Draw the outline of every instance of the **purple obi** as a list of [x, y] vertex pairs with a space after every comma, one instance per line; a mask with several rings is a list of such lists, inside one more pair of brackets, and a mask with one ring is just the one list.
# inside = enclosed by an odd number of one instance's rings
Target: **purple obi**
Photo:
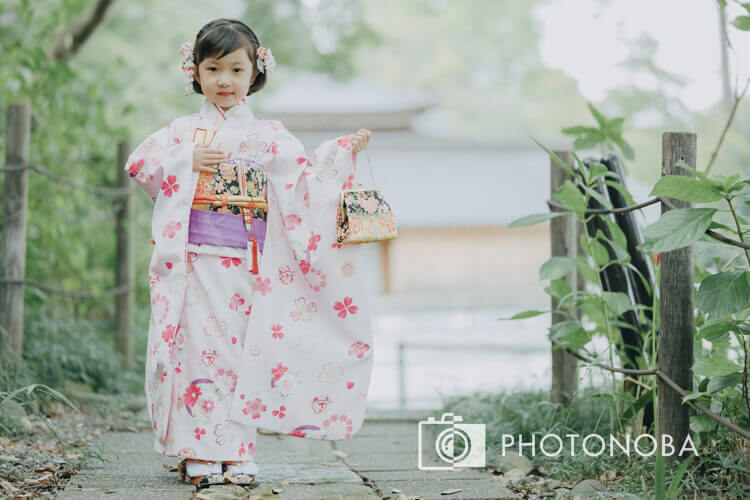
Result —
[[252, 218], [252, 233], [246, 229], [242, 214], [238, 215], [191, 208], [188, 230], [188, 243], [247, 248], [248, 239], [253, 235], [258, 243], [258, 250], [262, 255], [266, 230], [266, 221]]

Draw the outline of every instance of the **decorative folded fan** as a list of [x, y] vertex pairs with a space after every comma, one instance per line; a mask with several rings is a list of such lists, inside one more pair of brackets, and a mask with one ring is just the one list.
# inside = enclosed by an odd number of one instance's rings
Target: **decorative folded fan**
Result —
[[394, 239], [398, 236], [393, 214], [381, 191], [376, 186], [368, 149], [365, 149], [373, 185], [372, 189], [363, 189], [360, 183], [359, 189], [347, 190], [342, 191], [339, 198], [339, 205], [337, 215], [337, 242], [341, 244], [349, 244], [373, 242]]

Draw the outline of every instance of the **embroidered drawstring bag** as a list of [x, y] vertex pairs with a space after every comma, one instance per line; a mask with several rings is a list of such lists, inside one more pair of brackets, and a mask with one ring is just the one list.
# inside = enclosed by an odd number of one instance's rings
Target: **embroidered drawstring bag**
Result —
[[357, 189], [342, 190], [339, 197], [339, 204], [337, 214], [337, 243], [342, 244], [351, 244], [372, 242], [395, 239], [398, 235], [397, 229], [391, 208], [385, 199], [381, 190], [377, 188], [368, 149], [366, 150], [373, 188], [363, 188], [360, 182]]

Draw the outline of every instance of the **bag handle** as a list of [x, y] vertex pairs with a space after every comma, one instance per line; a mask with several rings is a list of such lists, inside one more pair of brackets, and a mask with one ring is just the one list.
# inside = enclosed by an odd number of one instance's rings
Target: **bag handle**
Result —
[[[373, 183], [373, 187], [377, 188], [377, 186], [375, 180], [373, 169], [369, 153], [369, 149], [365, 148], [364, 150], [367, 156], [367, 159], [372, 182]], [[359, 183], [357, 183], [361, 186], [363, 184]]]

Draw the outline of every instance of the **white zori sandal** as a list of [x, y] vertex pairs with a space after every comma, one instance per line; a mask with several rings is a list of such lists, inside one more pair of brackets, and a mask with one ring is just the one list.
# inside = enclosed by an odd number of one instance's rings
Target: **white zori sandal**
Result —
[[231, 482], [236, 482], [232, 479], [235, 479], [237, 484], [251, 484], [255, 482], [258, 471], [258, 467], [256, 463], [251, 461], [223, 461], [224, 475]]
[[178, 465], [178, 474], [183, 481], [200, 486], [205, 486], [213, 484], [223, 484], [226, 482], [223, 476], [222, 466], [221, 462], [195, 459], [182, 459]]

